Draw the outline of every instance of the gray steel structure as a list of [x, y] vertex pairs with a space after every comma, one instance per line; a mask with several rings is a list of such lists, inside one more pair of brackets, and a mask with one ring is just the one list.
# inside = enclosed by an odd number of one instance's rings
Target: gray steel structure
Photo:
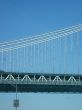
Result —
[[69, 92], [78, 93], [82, 93], [82, 75], [72, 74], [48, 74], [44, 73], [46, 74], [30, 73], [19, 73], [7, 72], [1, 71], [0, 74], [0, 92], [16, 92], [16, 85], [17, 87], [17, 91], [20, 92]]
[[[25, 38], [21, 39], [3, 42], [0, 42], [0, 70], [4, 70], [5, 71], [0, 71], [0, 92], [16, 92], [16, 88], [17, 88], [17, 92], [75, 92], [73, 93], [77, 92], [82, 93], [82, 67], [81, 69], [82, 61], [82, 57], [81, 53], [82, 49], [80, 47], [82, 46], [81, 42], [82, 38], [81, 39], [82, 33], [82, 24], [80, 24], [66, 28], [61, 29], [56, 31], [50, 32], [43, 34], [35, 36]], [[18, 71], [19, 72], [14, 72], [14, 71]], [[61, 73], [62, 74], [57, 74], [57, 73]]]

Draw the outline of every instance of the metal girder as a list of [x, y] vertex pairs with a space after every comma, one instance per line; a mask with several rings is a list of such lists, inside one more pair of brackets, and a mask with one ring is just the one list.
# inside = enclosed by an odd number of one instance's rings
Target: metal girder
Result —
[[0, 92], [15, 92], [16, 87], [15, 89], [15, 87], [17, 84], [18, 92], [80, 92], [81, 94], [82, 90], [82, 75], [74, 75], [70, 74], [72, 75], [66, 74], [37, 74], [33, 73], [35, 74], [31, 73], [15, 73], [9, 72], [11, 73], [5, 72], [0, 72]]

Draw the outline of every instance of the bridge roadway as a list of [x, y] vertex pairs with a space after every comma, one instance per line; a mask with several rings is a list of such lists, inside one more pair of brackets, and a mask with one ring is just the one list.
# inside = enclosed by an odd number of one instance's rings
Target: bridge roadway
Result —
[[47, 74], [31, 73], [18, 73], [10, 72], [0, 71], [0, 92], [16, 92], [16, 88], [17, 86], [17, 91], [20, 92], [69, 92], [78, 93], [82, 93], [82, 75], [74, 74]]

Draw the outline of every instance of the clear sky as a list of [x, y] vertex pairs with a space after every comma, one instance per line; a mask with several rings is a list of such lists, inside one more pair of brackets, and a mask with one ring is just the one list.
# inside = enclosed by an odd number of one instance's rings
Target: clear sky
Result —
[[[82, 7], [82, 0], [0, 0], [0, 41], [4, 41], [9, 40], [23, 38], [26, 36], [36, 35], [41, 33], [48, 32], [66, 27], [82, 23], [82, 11], [81, 13]], [[35, 93], [19, 93], [18, 96], [20, 100], [20, 106], [19, 110], [82, 110], [82, 94], [71, 94], [49, 93], [51, 94], [43, 93], [44, 94], [39, 93], [33, 94]], [[0, 110], [14, 110], [13, 106], [13, 99], [15, 98], [15, 94], [9, 93], [0, 93]]]

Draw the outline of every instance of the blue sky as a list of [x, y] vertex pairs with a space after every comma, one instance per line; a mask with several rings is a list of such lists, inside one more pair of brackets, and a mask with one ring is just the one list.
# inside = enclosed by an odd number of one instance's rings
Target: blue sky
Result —
[[[0, 0], [0, 41], [4, 41], [16, 39], [23, 38], [26, 36], [36, 35], [41, 33], [48, 32], [66, 27], [82, 23], [82, 11], [81, 13], [82, 7], [82, 0]], [[20, 106], [19, 110], [28, 110], [26, 109], [33, 110], [70, 110], [68, 109], [75, 110], [82, 110], [82, 104], [81, 106], [82, 98], [82, 94], [61, 94], [51, 93], [49, 94], [45, 93], [43, 94], [39, 93], [35, 94], [33, 93], [29, 93], [23, 94], [19, 93], [18, 96], [20, 100]], [[12, 105], [14, 97], [15, 99], [15, 94], [4, 93], [0, 93], [0, 110], [7, 110], [11, 109], [14, 110], [13, 106]]]
[[82, 1], [80, 0], [0, 0], [0, 40], [4, 40], [19, 39], [17, 38], [28, 36], [35, 35], [46, 32], [52, 31], [56, 29], [59, 29], [65, 27], [70, 26], [81, 23], [82, 19], [81, 18], [81, 13], [82, 7], [81, 5]]

